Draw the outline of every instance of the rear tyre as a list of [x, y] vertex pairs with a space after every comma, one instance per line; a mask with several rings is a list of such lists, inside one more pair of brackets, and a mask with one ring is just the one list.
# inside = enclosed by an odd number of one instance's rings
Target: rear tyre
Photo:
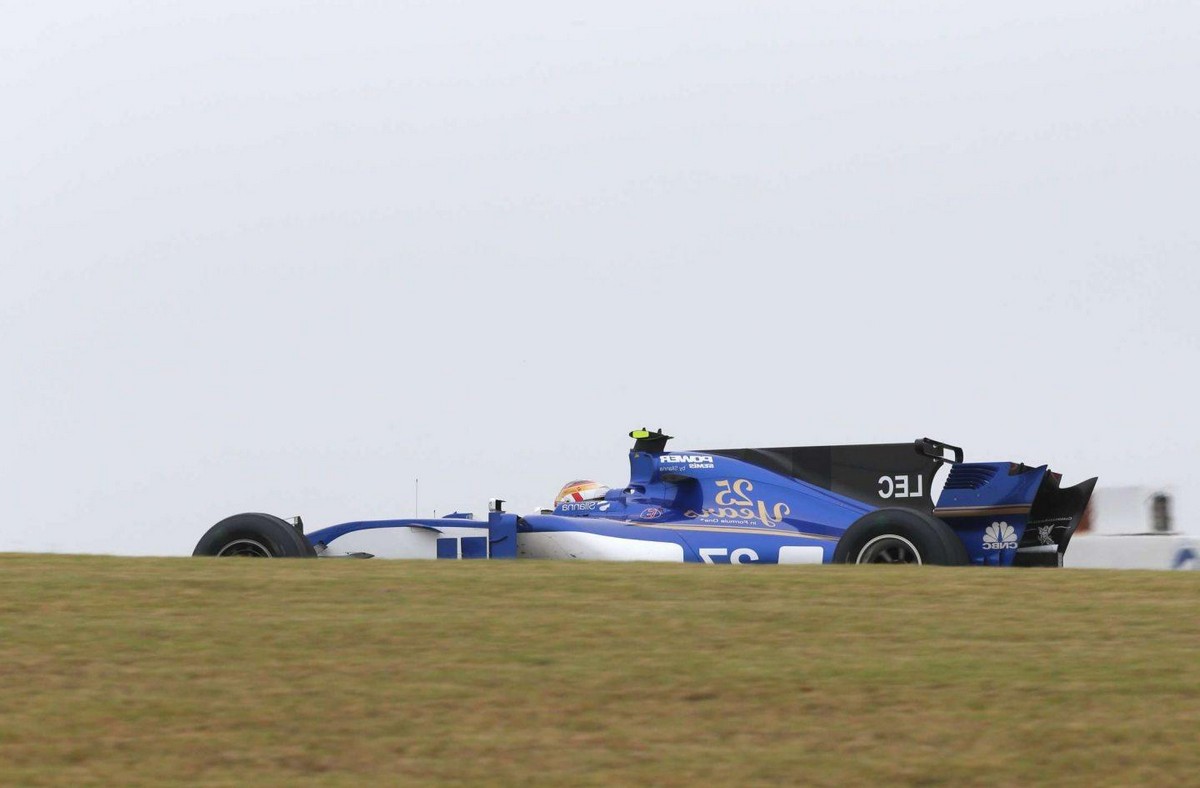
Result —
[[259, 513], [246, 513], [228, 517], [210, 528], [199, 541], [193, 553], [194, 556], [277, 558], [284, 557], [316, 557], [316, 552], [306, 538], [287, 522], [271, 515]]
[[839, 540], [834, 552], [833, 563], [919, 564], [956, 566], [968, 564], [968, 555], [962, 542], [944, 522], [920, 512], [904, 509], [880, 509], [864, 516], [851, 525]]

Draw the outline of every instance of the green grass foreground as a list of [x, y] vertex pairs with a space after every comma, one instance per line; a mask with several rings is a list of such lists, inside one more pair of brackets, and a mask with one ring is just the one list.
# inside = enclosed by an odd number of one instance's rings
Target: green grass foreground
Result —
[[408, 782], [573, 784], [918, 783], [1182, 783], [1200, 779], [1200, 573], [820, 567], [740, 567], [542, 562], [249, 561], [0, 555], [0, 784], [355, 784]]

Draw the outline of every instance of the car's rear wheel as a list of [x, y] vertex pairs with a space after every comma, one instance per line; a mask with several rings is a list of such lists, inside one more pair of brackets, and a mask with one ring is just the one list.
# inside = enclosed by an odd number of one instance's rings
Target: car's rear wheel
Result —
[[930, 516], [916, 511], [903, 509], [882, 509], [867, 514], [851, 525], [840, 539], [834, 553], [833, 563], [876, 564], [902, 564], [965, 565], [968, 561], [966, 550], [961, 541], [945, 523]]
[[245, 513], [226, 518], [210, 528], [199, 541], [193, 553], [196, 556], [273, 558], [284, 557], [315, 557], [315, 551], [306, 538], [287, 522], [271, 515], [258, 513]]

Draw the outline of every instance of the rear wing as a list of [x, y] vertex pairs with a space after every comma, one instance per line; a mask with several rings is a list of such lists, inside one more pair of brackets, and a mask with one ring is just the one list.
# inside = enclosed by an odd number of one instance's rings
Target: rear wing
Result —
[[1050, 471], [1047, 466], [1032, 467], [1019, 463], [985, 462], [957, 464], [947, 478], [934, 514], [948, 524], [963, 543], [972, 562], [1000, 566], [1061, 566], [1063, 555], [1084, 514], [1097, 481], [1094, 477], [1072, 487], [1062, 488], [1060, 474]]
[[1058, 567], [1063, 565], [1063, 558], [1072, 536], [1079, 526], [1098, 480], [1094, 478], [1068, 488], [1061, 488], [1061, 475], [1054, 473], [1047, 473], [1033, 502], [1026, 527], [1019, 544], [1013, 564], [1017, 566], [1043, 566]]

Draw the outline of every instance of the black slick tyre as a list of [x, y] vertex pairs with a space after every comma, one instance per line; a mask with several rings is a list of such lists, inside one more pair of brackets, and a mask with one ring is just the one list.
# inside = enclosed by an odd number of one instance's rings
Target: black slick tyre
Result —
[[968, 555], [962, 542], [944, 522], [917, 511], [905, 509], [880, 509], [865, 515], [850, 526], [840, 539], [835, 549], [832, 563], [848, 563], [915, 564], [955, 566], [968, 564]]
[[212, 526], [202, 537], [193, 552], [193, 556], [238, 557], [287, 557], [292, 558], [315, 557], [315, 551], [307, 539], [290, 524], [276, 516], [260, 513], [245, 513], [229, 517]]

